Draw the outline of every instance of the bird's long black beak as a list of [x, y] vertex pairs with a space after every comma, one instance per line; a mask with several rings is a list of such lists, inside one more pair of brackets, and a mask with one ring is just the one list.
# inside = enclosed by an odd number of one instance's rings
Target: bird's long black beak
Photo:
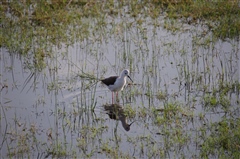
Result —
[[133, 81], [129, 75], [127, 76], [133, 83]]
[[134, 120], [130, 125], [129, 123], [129, 127], [135, 122]]

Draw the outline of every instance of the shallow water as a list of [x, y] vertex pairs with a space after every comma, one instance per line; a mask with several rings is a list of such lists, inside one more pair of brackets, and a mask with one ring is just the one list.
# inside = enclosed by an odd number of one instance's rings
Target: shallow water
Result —
[[[110, 19], [106, 28], [100, 27], [97, 35], [92, 34], [81, 42], [77, 41], [71, 46], [64, 45], [51, 48], [53, 57], [48, 59], [47, 68], [40, 72], [24, 68], [28, 66], [22, 58], [9, 52], [5, 49], [1, 48], [1, 128], [1, 157], [5, 158], [10, 156], [20, 158], [66, 157], [91, 158], [156, 158], [160, 156], [166, 158], [200, 158], [202, 151], [202, 145], [211, 133], [211, 124], [221, 121], [223, 118], [236, 120], [239, 116], [239, 81], [240, 77], [239, 64], [239, 41], [231, 40], [212, 42], [211, 33], [204, 34], [205, 28], [201, 26], [191, 26], [183, 25], [180, 31], [172, 33], [166, 30], [161, 26], [154, 26], [154, 21], [147, 19], [141, 26], [128, 25], [135, 20], [125, 22], [126, 18]], [[112, 75], [116, 75], [126, 68], [130, 69], [130, 75], [135, 84], [129, 84], [119, 95], [119, 103], [126, 112], [127, 123], [135, 121], [131, 126], [127, 132], [122, 125], [121, 121], [110, 119], [103, 105], [111, 103], [111, 92], [97, 80]], [[213, 100], [207, 101], [212, 95], [216, 97], [217, 103]], [[230, 89], [222, 90], [227, 86], [234, 85]], [[209, 157], [217, 158], [219, 157], [209, 153]], [[222, 91], [226, 91], [221, 97]], [[159, 18], [159, 22], [164, 20]]]

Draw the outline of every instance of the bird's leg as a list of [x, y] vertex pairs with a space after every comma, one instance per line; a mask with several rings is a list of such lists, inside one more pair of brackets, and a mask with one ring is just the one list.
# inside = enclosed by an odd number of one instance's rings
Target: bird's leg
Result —
[[116, 92], [116, 101], [118, 101], [118, 92]]
[[114, 96], [114, 92], [112, 92], [112, 103], [113, 105]]

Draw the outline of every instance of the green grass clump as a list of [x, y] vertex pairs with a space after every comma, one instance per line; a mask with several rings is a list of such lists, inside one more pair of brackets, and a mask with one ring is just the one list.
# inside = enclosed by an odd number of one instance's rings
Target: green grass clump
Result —
[[[229, 1], [227, 0], [217, 1], [195, 0], [197, 1], [186, 0], [182, 1], [166, 0], [161, 1], [153, 0], [152, 3], [154, 7], [164, 11], [167, 13], [167, 17], [175, 19], [180, 18], [184, 18], [186, 23], [193, 24], [203, 21], [207, 23], [205, 23], [217, 38], [225, 39], [226, 38], [232, 38], [239, 37], [240, 29], [240, 16], [239, 1]], [[159, 16], [160, 12], [155, 16], [155, 17]], [[151, 11], [155, 13], [155, 9]]]
[[201, 153], [201, 157], [205, 157], [209, 158], [211, 156], [215, 156], [218, 158], [239, 158], [240, 154], [240, 146], [239, 148], [240, 142], [240, 119], [232, 120], [227, 119], [223, 119], [222, 121], [215, 123], [211, 126], [210, 133], [211, 133], [204, 141], [202, 145]]

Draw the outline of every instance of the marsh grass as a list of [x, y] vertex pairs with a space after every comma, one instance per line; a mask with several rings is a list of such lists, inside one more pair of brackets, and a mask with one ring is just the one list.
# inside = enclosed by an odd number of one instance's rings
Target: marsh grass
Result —
[[[43, 68], [44, 68], [44, 59], [50, 56], [46, 50], [46, 44], [58, 46], [62, 43], [71, 44], [74, 40], [72, 37], [82, 40], [85, 38], [89, 37], [91, 25], [84, 19], [89, 18], [94, 18], [99, 19], [106, 17], [105, 15], [109, 15], [111, 16], [122, 13], [121, 8], [125, 6], [129, 6], [129, 15], [136, 18], [139, 14], [149, 14], [153, 19], [157, 18], [165, 12], [167, 14], [166, 18], [175, 19], [184, 18], [187, 23], [192, 24], [204, 21], [204, 23], [215, 36], [224, 39], [238, 37], [240, 28], [239, 3], [238, 1], [205, 1], [201, 0], [195, 1], [151, 1], [150, 3], [147, 1], [143, 1], [139, 2], [134, 0], [130, 2], [124, 1], [114, 4], [113, 0], [107, 3], [102, 3], [99, 1], [87, 1], [89, 2], [84, 1], [70, 1], [34, 2], [21, 2], [17, 3], [11, 2], [2, 2], [1, 9], [2, 24], [1, 31], [2, 33], [0, 39], [0, 46], [5, 47], [11, 52], [19, 53], [26, 56], [29, 52], [33, 53], [36, 64]], [[96, 24], [103, 27], [106, 26], [106, 21], [103, 19]], [[170, 20], [167, 25], [176, 22]], [[169, 27], [164, 27], [173, 30], [171, 26]], [[38, 48], [33, 49], [33, 44]], [[98, 30], [98, 28], [94, 28], [94, 30]]]
[[166, 12], [168, 17], [175, 19], [183, 18], [184, 21], [189, 24], [194, 24], [204, 22], [204, 24], [208, 26], [209, 30], [213, 31], [213, 34], [217, 37], [224, 39], [228, 37], [230, 38], [239, 37], [240, 24], [240, 20], [239, 15], [240, 15], [239, 6], [239, 1], [207, 1], [203, 0], [191, 1], [185, 0], [187, 1], [151, 1], [154, 6], [153, 13], [156, 18], [159, 14], [156, 15], [155, 10], [158, 9], [162, 10]]
[[239, 120], [238, 118], [235, 122], [231, 119], [229, 119], [223, 118], [223, 120], [219, 122], [214, 123], [210, 126], [210, 130], [209, 130], [211, 134], [204, 141], [201, 147], [201, 157], [213, 156], [227, 158], [231, 156], [231, 157], [238, 158], [239, 156], [239, 134]]

